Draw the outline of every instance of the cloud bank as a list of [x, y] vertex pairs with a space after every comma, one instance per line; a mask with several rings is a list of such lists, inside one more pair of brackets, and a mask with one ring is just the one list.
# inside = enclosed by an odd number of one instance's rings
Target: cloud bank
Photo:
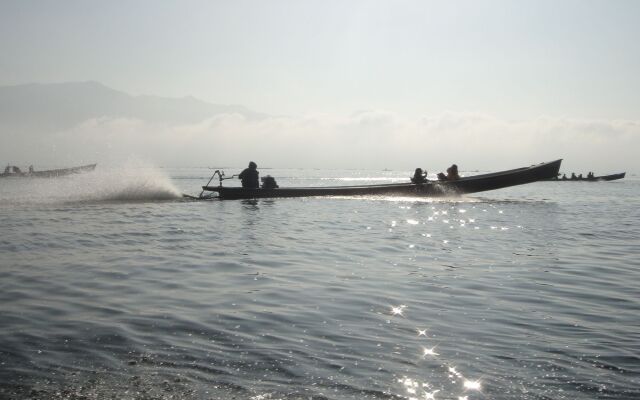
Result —
[[373, 110], [359, 112], [346, 116], [319, 114], [296, 117], [279, 117], [249, 118], [238, 113], [225, 113], [190, 124], [157, 123], [131, 118], [91, 118], [71, 128], [42, 135], [22, 135], [18, 132], [0, 134], [0, 158], [15, 163], [56, 165], [84, 162], [118, 163], [133, 156], [166, 166], [226, 166], [239, 167], [254, 159], [262, 167], [301, 168], [411, 169], [420, 166], [430, 171], [441, 170], [454, 161], [464, 169], [498, 170], [561, 158], [565, 159], [563, 170], [607, 172], [640, 171], [636, 153], [640, 145], [640, 121], [542, 118], [513, 121], [475, 113], [447, 113], [411, 119], [393, 112]]

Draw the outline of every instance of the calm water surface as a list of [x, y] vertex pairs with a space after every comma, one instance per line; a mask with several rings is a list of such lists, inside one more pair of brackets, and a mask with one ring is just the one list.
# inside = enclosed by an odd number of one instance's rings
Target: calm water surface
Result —
[[[442, 199], [390, 198], [314, 198], [247, 201], [182, 201], [180, 192], [195, 194], [213, 172], [205, 168], [163, 169], [144, 168], [127, 171], [106, 170], [54, 180], [5, 179], [0, 182], [0, 398], [15, 399], [467, 399], [640, 399], [640, 181], [633, 177], [609, 183], [543, 182], [470, 196]], [[281, 186], [377, 183], [404, 180], [410, 171], [261, 170], [276, 177]]]

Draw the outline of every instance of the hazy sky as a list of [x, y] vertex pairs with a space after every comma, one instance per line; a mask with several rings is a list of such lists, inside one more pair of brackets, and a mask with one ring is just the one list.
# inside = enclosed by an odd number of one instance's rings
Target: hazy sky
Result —
[[640, 1], [401, 1], [258, 1], [4, 1], [0, 2], [0, 85], [33, 82], [52, 82], [94, 80], [130, 93], [175, 96], [191, 95], [218, 104], [242, 104], [261, 112], [290, 115], [323, 112], [347, 113], [367, 109], [383, 109], [410, 115], [448, 111], [485, 113], [504, 118], [559, 117], [640, 119]]
[[7, 162], [55, 162], [60, 159], [93, 161], [117, 154], [139, 153], [163, 165], [210, 165], [213, 147], [219, 163], [240, 165], [252, 158], [270, 166], [289, 167], [319, 166], [381, 168], [445, 167], [453, 160], [472, 168], [503, 169], [562, 157], [570, 170], [607, 172], [640, 171], [637, 153], [640, 141], [640, 1], [538, 0], [533, 1], [321, 0], [145, 1], [0, 1], [0, 86], [38, 82], [96, 81], [127, 93], [179, 97], [191, 95], [215, 104], [238, 104], [271, 116], [257, 122], [230, 115], [213, 117], [187, 126], [161, 125], [153, 121], [100, 118], [84, 122], [66, 132], [41, 132], [41, 137], [24, 138], [14, 131], [0, 133], [0, 157]]

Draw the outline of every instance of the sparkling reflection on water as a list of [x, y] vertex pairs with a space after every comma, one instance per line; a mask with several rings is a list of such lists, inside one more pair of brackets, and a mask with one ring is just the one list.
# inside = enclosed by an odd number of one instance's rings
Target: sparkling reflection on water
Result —
[[[171, 180], [147, 173], [145, 190], [118, 176], [96, 196], [82, 179], [37, 188], [30, 183], [2, 183], [0, 218], [2, 223], [0, 285], [0, 398], [106, 398], [395, 399], [518, 399], [633, 398], [639, 397], [638, 254], [640, 189], [637, 181], [567, 187], [557, 183], [539, 183], [466, 198], [436, 199], [392, 198], [343, 198], [184, 202], [175, 193], [192, 192], [207, 179], [208, 170], [175, 170]], [[346, 171], [268, 171], [282, 184], [338, 184], [353, 175], [364, 182], [360, 173]]]

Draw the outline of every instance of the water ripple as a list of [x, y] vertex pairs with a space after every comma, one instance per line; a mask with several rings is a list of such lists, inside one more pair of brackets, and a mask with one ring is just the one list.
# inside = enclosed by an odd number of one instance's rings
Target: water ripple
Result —
[[[477, 197], [430, 200], [374, 198], [331, 198], [267, 200], [245, 202], [113, 201], [40, 201], [37, 206], [4, 202], [0, 208], [3, 233], [0, 237], [0, 322], [0, 399], [87, 399], [91, 398], [188, 399], [455, 399], [553, 399], [596, 398], [627, 399], [640, 397], [640, 335], [636, 327], [640, 310], [637, 267], [640, 207], [639, 185], [593, 186], [593, 193], [577, 201], [575, 193], [551, 185], [544, 194], [540, 183]], [[608, 201], [623, 197], [630, 200], [611, 207]], [[185, 177], [178, 184], [197, 186], [198, 182]]]

